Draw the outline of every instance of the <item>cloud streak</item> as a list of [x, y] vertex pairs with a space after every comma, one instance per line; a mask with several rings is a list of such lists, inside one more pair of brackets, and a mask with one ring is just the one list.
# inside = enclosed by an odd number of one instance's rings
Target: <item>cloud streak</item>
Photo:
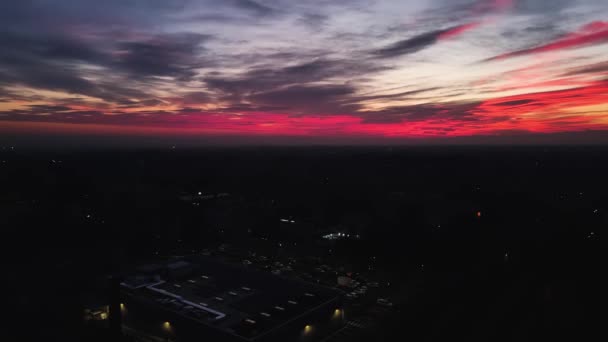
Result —
[[389, 58], [416, 53], [432, 46], [441, 41], [453, 39], [465, 33], [478, 27], [482, 23], [478, 22], [471, 23], [455, 26], [445, 29], [431, 31], [423, 33], [407, 39], [396, 42], [386, 47], [376, 50], [373, 54], [382, 58]]
[[608, 22], [600, 21], [596, 21], [586, 25], [577, 31], [567, 35], [550, 43], [535, 47], [516, 51], [499, 55], [488, 59], [485, 61], [490, 61], [503, 60], [516, 57], [562, 50], [572, 49], [589, 46], [608, 43]]

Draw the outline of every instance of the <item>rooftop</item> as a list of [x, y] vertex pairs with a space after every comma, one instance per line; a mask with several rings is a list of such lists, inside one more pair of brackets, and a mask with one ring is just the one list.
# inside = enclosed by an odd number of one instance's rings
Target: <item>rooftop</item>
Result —
[[223, 263], [207, 257], [197, 257], [189, 260], [168, 264], [166, 273], [147, 277], [135, 275], [126, 279], [122, 284], [124, 289], [131, 295], [142, 299], [149, 300], [154, 304], [199, 322], [251, 340], [263, 335], [291, 321], [309, 313], [319, 307], [340, 297], [341, 291], [296, 280], [283, 278], [238, 265]]

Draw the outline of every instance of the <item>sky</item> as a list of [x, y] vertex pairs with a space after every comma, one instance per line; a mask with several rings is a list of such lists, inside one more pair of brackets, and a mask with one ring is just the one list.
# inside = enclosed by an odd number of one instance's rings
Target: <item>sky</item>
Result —
[[205, 142], [213, 140], [244, 143], [268, 139], [282, 142], [437, 141], [461, 138], [484, 142], [500, 136], [508, 142], [535, 141], [531, 137], [588, 141], [608, 142], [608, 93], [608, 0], [313, 0], [303, 1], [283, 0], [10, 0], [0, 2], [0, 136], [40, 137], [168, 137]]

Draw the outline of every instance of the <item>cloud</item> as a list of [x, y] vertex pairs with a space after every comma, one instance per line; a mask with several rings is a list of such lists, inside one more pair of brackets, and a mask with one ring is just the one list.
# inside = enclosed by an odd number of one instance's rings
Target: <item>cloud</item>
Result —
[[431, 88], [426, 88], [406, 91], [404, 92], [386, 94], [372, 95], [363, 95], [355, 96], [349, 99], [350, 101], [355, 102], [360, 102], [377, 100], [392, 99], [403, 99], [413, 95], [416, 95], [441, 89], [442, 88], [436, 87]]
[[281, 89], [253, 94], [249, 99], [255, 103], [270, 106], [276, 106], [288, 108], [293, 112], [300, 114], [305, 113], [323, 114], [330, 113], [346, 113], [354, 111], [353, 105], [343, 105], [339, 100], [347, 96], [354, 94], [355, 90], [353, 87], [345, 85], [299, 85]]
[[[313, 61], [280, 68], [261, 67], [249, 70], [235, 77], [227, 77], [215, 76], [203, 78], [210, 91], [217, 93], [219, 97], [227, 101], [236, 102], [252, 102], [257, 104], [263, 100], [270, 100], [270, 94], [281, 94], [286, 97], [280, 100], [281, 104], [272, 104], [272, 106], [287, 107], [297, 110], [313, 107], [311, 105], [294, 98], [291, 104], [282, 103], [292, 100], [291, 96], [301, 97], [313, 93], [317, 95], [315, 99], [308, 97], [307, 100], [315, 103], [317, 108], [335, 108], [338, 95], [349, 95], [355, 92], [354, 86], [334, 86], [330, 84], [343, 83], [348, 80], [386, 69], [369, 62], [361, 61], [334, 60], [318, 59]], [[338, 89], [349, 89], [341, 94], [333, 93]], [[329, 91], [333, 96], [325, 96], [325, 91]], [[324, 101], [331, 101], [331, 104], [323, 104]], [[268, 103], [261, 103], [261, 105], [268, 105]], [[271, 102], [279, 101], [276, 99]]]
[[392, 107], [379, 111], [363, 112], [359, 114], [364, 118], [364, 123], [382, 123], [386, 124], [395, 123], [407, 123], [431, 120], [437, 120], [449, 122], [458, 122], [479, 120], [471, 113], [478, 105], [477, 101], [471, 103], [457, 103], [435, 104], [424, 104], [412, 106], [400, 106]]
[[590, 65], [588, 65], [581, 67], [574, 68], [561, 75], [564, 76], [572, 76], [590, 74], [598, 74], [608, 76], [608, 62], [601, 62]]
[[374, 51], [374, 55], [383, 58], [391, 58], [415, 53], [430, 47], [442, 40], [452, 39], [461, 35], [475, 28], [481, 24], [478, 22], [475, 22], [452, 27], [445, 29], [430, 31], [413, 37], [408, 39], [399, 41], [379, 50]]
[[[215, 133], [286, 135], [342, 134], [385, 136], [453, 135], [585, 129], [607, 124], [602, 112], [603, 88], [593, 82], [607, 77], [607, 69], [600, 52], [578, 49], [608, 42], [608, 22], [596, 21], [607, 13], [591, 0], [437, 0], [421, 1], [317, 0], [310, 1], [272, 0], [188, 0], [108, 1], [34, 0], [0, 2], [0, 106], [2, 121], [69, 123], [87, 125], [114, 125]], [[519, 65], [520, 61], [482, 65], [475, 62], [492, 55], [494, 60], [569, 49], [569, 53], [540, 56], [533, 66]], [[566, 92], [542, 93], [546, 89], [579, 89]], [[578, 25], [582, 28], [569, 34], [558, 36]], [[392, 59], [408, 55], [407, 64]], [[458, 39], [460, 44], [442, 44]], [[380, 41], [394, 44], [377, 45]]]
[[568, 49], [573, 49], [593, 45], [608, 43], [608, 22], [598, 21], [587, 24], [577, 31], [569, 34], [550, 43], [544, 45], [502, 54], [485, 60], [486, 61], [494, 61], [535, 54]]
[[[571, 111], [574, 108], [581, 108], [604, 104], [606, 103], [606, 94], [608, 94], [608, 81], [599, 81], [586, 86], [556, 91], [540, 92], [496, 98], [487, 100], [480, 104], [474, 111], [475, 115], [488, 116], [507, 116], [511, 118], [525, 118], [526, 115], [531, 114], [539, 118], [537, 125], [544, 126], [550, 125], [555, 122], [566, 122], [569, 120], [578, 120], [583, 122], [587, 122], [595, 117], [586, 117], [583, 110]], [[565, 113], [570, 115], [562, 115]]]
[[458, 26], [452, 28], [443, 33], [438, 36], [438, 40], [445, 40], [454, 38], [459, 36], [465, 33], [478, 27], [483, 23], [480, 22], [474, 22], [466, 24], [465, 24]]
[[201, 45], [204, 41], [208, 40], [211, 36], [201, 34], [189, 33], [179, 33], [181, 34], [158, 35], [143, 41], [128, 41], [119, 43], [115, 54], [117, 57], [114, 62], [117, 66], [126, 70], [136, 76], [171, 76], [180, 79], [187, 79], [192, 77], [196, 74], [192, 71], [205, 65], [200, 62]]
[[401, 40], [386, 47], [375, 51], [373, 55], [383, 58], [390, 58], [415, 53], [434, 45], [438, 40], [440, 36], [449, 30], [437, 30], [424, 33], [405, 40]]
[[575, 5], [580, 0], [553, 0], [549, 1], [539, 0], [509, 0], [512, 4], [514, 10], [520, 13], [529, 14], [533, 14], [546, 15], [552, 12], [558, 12], [562, 11], [567, 8]]
[[536, 101], [532, 99], [519, 99], [521, 100], [516, 100], [501, 102], [495, 103], [496, 106], [505, 106], [509, 107], [516, 106], [524, 105], [528, 104], [533, 103]]
[[[209, 39], [208, 35], [185, 33], [180, 33], [157, 35], [146, 35], [140, 40], [131, 39], [114, 43], [109, 46], [97, 47], [90, 41], [63, 36], [41, 34], [37, 35], [22, 33], [0, 32], [0, 83], [19, 85], [33, 88], [65, 92], [71, 94], [79, 94], [94, 97], [106, 101], [126, 104], [133, 98], [145, 100], [151, 96], [140, 90], [136, 81], [153, 76], [164, 76], [173, 77], [177, 80], [186, 80], [196, 75], [194, 70], [200, 67], [203, 62], [199, 57], [201, 50], [201, 43]], [[84, 68], [92, 66], [96, 69]]]
[[207, 92], [200, 91], [198, 92], [192, 92], [184, 94], [179, 97], [176, 102], [180, 102], [184, 105], [188, 106], [189, 105], [200, 105], [209, 103], [213, 100], [213, 96]]
[[235, 7], [243, 9], [252, 13], [259, 16], [267, 16], [279, 13], [277, 10], [271, 7], [264, 5], [257, 1], [251, 0], [229, 0]]

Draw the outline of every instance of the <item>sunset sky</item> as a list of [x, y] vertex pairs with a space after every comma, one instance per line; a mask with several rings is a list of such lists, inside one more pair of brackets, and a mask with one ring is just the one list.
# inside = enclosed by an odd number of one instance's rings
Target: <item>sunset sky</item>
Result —
[[220, 137], [237, 141], [277, 137], [302, 141], [351, 141], [359, 139], [430, 140], [451, 137], [509, 137], [577, 135], [592, 134], [600, 140], [608, 130], [608, 2], [601, 0], [329, 0], [103, 0], [40, 0], [18, 1], [0, 1], [0, 135], [95, 135], [145, 137], [187, 137], [192, 140]]

